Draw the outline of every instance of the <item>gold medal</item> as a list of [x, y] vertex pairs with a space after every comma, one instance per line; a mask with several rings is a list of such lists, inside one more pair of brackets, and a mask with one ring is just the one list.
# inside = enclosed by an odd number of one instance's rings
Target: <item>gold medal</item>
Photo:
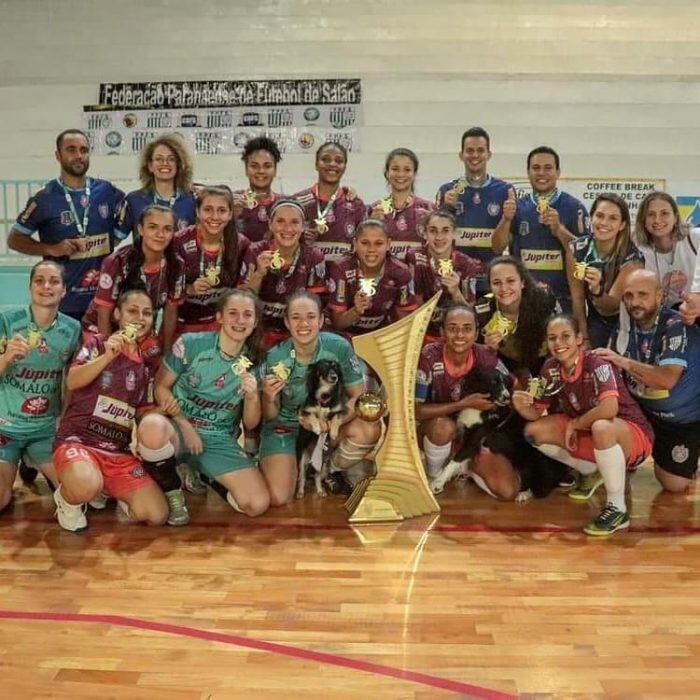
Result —
[[528, 393], [535, 398], [541, 398], [543, 394], [544, 386], [544, 382], [541, 378], [537, 377], [531, 377], [528, 382]]
[[506, 318], [497, 310], [484, 328], [485, 333], [494, 331], [502, 335], [504, 338], [515, 330], [515, 323], [512, 321]]
[[374, 296], [377, 292], [377, 280], [373, 278], [364, 278], [360, 277], [359, 280], [359, 288], [360, 292], [369, 297]]
[[220, 282], [220, 266], [215, 266], [207, 269], [204, 275], [208, 283], [212, 286], [217, 286]]
[[394, 211], [393, 202], [391, 196], [380, 201], [378, 205], [378, 208], [382, 213], [385, 216], [391, 215]]
[[452, 190], [458, 196], [464, 193], [467, 187], [467, 184], [466, 180], [462, 178], [455, 185]]
[[277, 271], [281, 270], [284, 265], [284, 260], [278, 249], [273, 251], [270, 267], [273, 270]]
[[544, 218], [548, 214], [549, 208], [549, 197], [545, 196], [537, 196], [536, 207], [538, 213], [540, 217]]
[[579, 280], [584, 280], [586, 275], [587, 265], [585, 262], [576, 262], [574, 268], [574, 277]]
[[291, 373], [288, 367], [281, 361], [271, 367], [271, 371], [273, 375], [279, 379], [280, 381], [285, 382], [288, 380]]
[[454, 270], [453, 263], [451, 259], [442, 259], [438, 261], [438, 274], [442, 277], [448, 276], [453, 274]]
[[42, 340], [42, 336], [41, 331], [35, 328], [30, 328], [28, 332], [26, 341], [29, 348], [31, 349], [35, 349], [39, 347]]
[[318, 234], [323, 234], [327, 232], [329, 228], [327, 221], [324, 217], [319, 217], [314, 220]]
[[136, 340], [139, 331], [139, 327], [135, 324], [129, 323], [122, 329], [121, 334], [127, 342], [134, 343]]
[[231, 364], [231, 368], [235, 376], [239, 376], [246, 372], [253, 364], [249, 358], [244, 355], [241, 355]]
[[247, 209], [254, 209], [258, 204], [255, 194], [251, 189], [247, 189], [244, 194], [245, 202]]

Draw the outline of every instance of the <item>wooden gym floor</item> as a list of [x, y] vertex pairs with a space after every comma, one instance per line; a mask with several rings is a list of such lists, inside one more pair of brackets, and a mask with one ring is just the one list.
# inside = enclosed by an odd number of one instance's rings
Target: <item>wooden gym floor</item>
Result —
[[700, 694], [700, 487], [683, 496], [661, 494], [648, 468], [633, 476], [632, 530], [600, 542], [583, 536], [579, 528], [599, 509], [599, 499], [578, 505], [557, 492], [548, 499], [519, 505], [497, 503], [466, 483], [451, 484], [442, 500], [443, 514], [395, 525], [348, 526], [340, 497], [308, 498], [253, 521], [231, 511], [216, 494], [189, 498], [193, 520], [189, 527], [152, 529], [121, 523], [111, 503], [106, 512], [89, 512], [90, 530], [80, 536], [62, 531], [52, 518], [52, 502], [41, 478], [32, 489], [18, 484], [14, 504], [0, 518], [0, 697], [10, 700], [37, 698], [219, 699], [228, 698], [349, 698], [538, 697], [697, 698]]

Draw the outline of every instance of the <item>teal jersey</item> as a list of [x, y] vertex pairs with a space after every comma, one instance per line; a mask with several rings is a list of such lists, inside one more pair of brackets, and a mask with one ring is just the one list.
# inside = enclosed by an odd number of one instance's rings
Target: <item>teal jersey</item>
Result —
[[81, 331], [79, 322], [61, 313], [48, 328], [39, 328], [33, 321], [31, 307], [0, 313], [0, 354], [4, 353], [7, 344], [16, 333], [22, 335], [32, 347], [26, 356], [11, 363], [0, 378], [0, 432], [11, 437], [19, 438], [45, 430], [53, 435], [56, 420], [61, 410], [62, 385], [64, 371], [79, 345]]
[[[164, 364], [177, 378], [172, 391], [180, 406], [183, 414], [197, 430], [206, 433], [238, 435], [244, 397], [241, 387], [240, 376], [235, 365], [237, 360], [246, 354], [245, 346], [240, 354], [232, 359], [223, 355], [219, 347], [218, 331], [195, 333], [186, 333], [179, 337], [164, 360]], [[248, 370], [258, 379], [260, 374], [258, 368], [251, 366]]]
[[285, 340], [268, 351], [265, 363], [265, 374], [272, 374], [274, 367], [281, 363], [291, 373], [280, 395], [280, 411], [274, 422], [293, 426], [298, 425], [298, 412], [307, 400], [307, 375], [309, 366], [321, 360], [333, 360], [339, 363], [345, 388], [355, 387], [363, 383], [362, 364], [347, 340], [339, 335], [329, 332], [320, 332], [316, 350], [310, 362], [306, 365], [296, 361], [291, 339]]

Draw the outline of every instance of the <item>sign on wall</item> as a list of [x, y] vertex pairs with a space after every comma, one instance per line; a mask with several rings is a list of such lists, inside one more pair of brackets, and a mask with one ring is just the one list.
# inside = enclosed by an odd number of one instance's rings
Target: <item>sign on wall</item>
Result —
[[284, 152], [301, 152], [313, 150], [326, 141], [339, 142], [352, 152], [359, 149], [358, 127], [361, 123], [361, 81], [357, 79], [310, 79], [305, 80], [215, 81], [130, 83], [106, 83], [100, 85], [100, 105], [83, 106], [83, 123], [90, 138], [93, 152], [105, 155], [131, 155], [139, 152], [147, 142], [166, 132], [178, 132], [196, 154], [227, 154], [240, 153], [250, 138], [263, 135], [274, 139]]

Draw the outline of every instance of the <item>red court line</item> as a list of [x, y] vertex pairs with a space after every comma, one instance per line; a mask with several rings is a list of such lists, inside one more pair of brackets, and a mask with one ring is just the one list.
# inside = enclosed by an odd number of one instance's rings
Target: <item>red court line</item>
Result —
[[112, 625], [168, 634], [242, 647], [259, 651], [277, 654], [303, 660], [326, 664], [384, 676], [489, 700], [512, 700], [516, 696], [462, 682], [348, 657], [236, 635], [222, 633], [120, 615], [18, 611], [0, 609], [0, 619], [41, 621], [50, 622], [91, 623]]
[[[392, 523], [358, 523], [354, 525], [347, 523], [302, 523], [290, 521], [271, 521], [263, 519], [249, 519], [244, 516], [226, 521], [192, 520], [189, 527], [246, 529], [253, 530], [290, 529], [314, 531], [350, 530], [354, 527], [363, 527], [367, 526], [382, 527]], [[455, 533], [545, 534], [582, 534], [582, 525], [562, 526], [553, 524], [531, 525], [490, 525], [475, 523], [471, 524], [461, 523], [451, 524], [445, 523], [435, 525], [428, 529], [434, 532]], [[644, 525], [632, 525], [627, 532], [639, 534], [662, 534], [690, 535], [700, 533], [700, 525], [671, 524], [662, 526]], [[44, 516], [22, 516], [16, 518], [14, 522], [32, 522], [48, 524], [57, 524], [55, 518]], [[399, 531], [408, 532], [423, 532], [428, 528], [420, 524], [406, 521], [397, 523]], [[89, 515], [96, 518], [90, 522], [108, 524], [123, 524], [115, 518], [89, 510]], [[12, 522], [12, 517], [3, 519], [4, 523]]]

